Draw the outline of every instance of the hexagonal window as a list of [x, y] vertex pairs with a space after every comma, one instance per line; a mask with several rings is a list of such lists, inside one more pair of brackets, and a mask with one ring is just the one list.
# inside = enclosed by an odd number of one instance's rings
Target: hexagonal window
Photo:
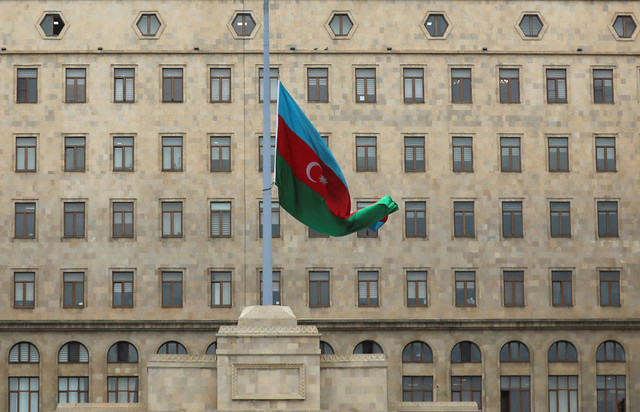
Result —
[[347, 14], [335, 14], [331, 20], [329, 24], [330, 28], [336, 36], [347, 36], [353, 27], [353, 23]]
[[238, 36], [251, 36], [252, 33], [256, 26], [256, 23], [250, 13], [238, 13], [234, 19], [232, 23], [234, 30]]
[[442, 14], [430, 14], [427, 18], [425, 23], [425, 27], [429, 33], [433, 37], [443, 37], [449, 25], [444, 15]]
[[137, 26], [143, 36], [154, 36], [157, 34], [161, 24], [158, 18], [155, 14], [142, 14], [137, 22]]
[[65, 23], [61, 15], [57, 13], [47, 13], [41, 21], [40, 25], [44, 33], [48, 37], [58, 37], [61, 33], [65, 25]]
[[629, 15], [619, 15], [615, 20], [613, 26], [616, 32], [620, 38], [631, 38], [637, 26], [633, 18]]
[[523, 33], [527, 37], [538, 37], [543, 26], [542, 22], [538, 15], [532, 14], [527, 14], [523, 16], [519, 26]]

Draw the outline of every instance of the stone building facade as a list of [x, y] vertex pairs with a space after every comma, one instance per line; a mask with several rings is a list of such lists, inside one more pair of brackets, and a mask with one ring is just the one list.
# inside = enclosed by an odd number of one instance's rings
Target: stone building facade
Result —
[[[534, 411], [609, 411], [640, 404], [640, 308], [640, 238], [638, 184], [640, 84], [639, 3], [625, 1], [271, 1], [271, 67], [328, 142], [350, 186], [354, 205], [391, 195], [401, 207], [375, 237], [366, 233], [339, 238], [317, 237], [283, 211], [275, 210], [274, 266], [279, 276], [277, 301], [292, 308], [300, 325], [316, 325], [326, 353], [383, 352], [388, 363], [387, 394], [389, 409], [409, 408], [407, 399], [441, 401], [474, 398], [488, 411], [515, 410], [515, 401]], [[0, 242], [0, 380], [9, 383], [0, 394], [0, 410], [54, 410], [62, 395], [99, 404], [116, 400], [147, 404], [147, 362], [159, 352], [213, 353], [218, 328], [235, 324], [244, 307], [259, 304], [261, 248], [259, 211], [262, 189], [259, 155], [262, 120], [259, 80], [262, 63], [262, 1], [15, 1], [1, 2], [5, 23], [0, 28], [1, 175]], [[414, 341], [417, 355], [403, 357], [403, 351]]]

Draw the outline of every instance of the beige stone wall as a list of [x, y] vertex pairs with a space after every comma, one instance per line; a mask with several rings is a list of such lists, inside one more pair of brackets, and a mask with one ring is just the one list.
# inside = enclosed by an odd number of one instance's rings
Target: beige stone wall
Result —
[[[282, 211], [280, 239], [274, 239], [274, 265], [282, 272], [282, 300], [303, 322], [321, 321], [320, 332], [339, 354], [348, 355], [364, 338], [379, 341], [389, 359], [388, 400], [400, 401], [402, 373], [433, 374], [437, 400], [450, 400], [450, 350], [456, 342], [468, 338], [481, 346], [484, 404], [487, 411], [499, 404], [497, 357], [501, 345], [515, 338], [523, 341], [534, 352], [531, 367], [503, 373], [531, 373], [536, 406], [547, 403], [545, 350], [557, 339], [571, 340], [579, 349], [580, 400], [583, 410], [593, 411], [596, 374], [604, 373], [594, 360], [595, 347], [608, 338], [620, 341], [626, 349], [628, 409], [638, 402], [638, 300], [640, 260], [637, 184], [639, 145], [640, 74], [637, 41], [617, 41], [609, 27], [618, 12], [640, 17], [639, 3], [611, 1], [495, 1], [489, 2], [443, 1], [292, 2], [283, 0], [272, 3], [272, 64], [280, 69], [281, 79], [328, 142], [348, 181], [354, 200], [375, 200], [388, 193], [402, 206], [375, 238], [308, 239], [306, 228]], [[0, 193], [5, 201], [0, 211], [0, 300], [6, 304], [1, 312], [0, 352], [5, 360], [16, 341], [32, 341], [41, 352], [39, 366], [0, 364], [0, 382], [8, 376], [40, 375], [41, 410], [51, 411], [56, 400], [56, 377], [62, 373], [90, 375], [90, 400], [106, 401], [107, 348], [121, 339], [134, 343], [145, 361], [167, 340], [179, 340], [191, 354], [203, 354], [219, 326], [236, 320], [243, 306], [257, 304], [261, 259], [257, 207], [262, 187], [257, 155], [262, 122], [257, 75], [261, 62], [262, 33], [249, 40], [235, 40], [227, 25], [235, 10], [252, 10], [261, 24], [261, 2], [143, 1], [3, 2], [0, 62], [0, 176]], [[87, 238], [62, 239], [62, 201], [71, 199], [86, 200]], [[135, 272], [135, 309], [111, 309], [111, 271], [125, 268]], [[163, 240], [160, 235], [160, 203], [164, 199], [184, 200], [184, 238]], [[135, 201], [135, 239], [111, 239], [111, 201], [123, 199]], [[331, 307], [309, 309], [307, 272], [315, 267], [331, 270]], [[380, 308], [358, 308], [356, 272], [364, 267], [380, 270]], [[164, 269], [184, 270], [184, 308], [161, 308], [160, 272]], [[210, 308], [209, 269], [226, 268], [233, 272], [232, 308]], [[86, 277], [85, 308], [62, 309], [62, 271], [83, 269]], [[208, 104], [208, 68], [213, 65], [232, 67], [232, 103]], [[161, 104], [161, 69], [170, 64], [185, 69], [185, 103]], [[184, 136], [184, 172], [161, 173], [160, 140], [164, 133]], [[210, 239], [208, 201], [216, 199], [232, 201], [232, 238]], [[475, 269], [478, 289], [477, 308], [455, 308], [453, 270]], [[37, 202], [37, 240], [13, 240], [15, 201]], [[231, 135], [232, 173], [208, 173], [209, 134]], [[67, 135], [84, 135], [87, 142], [87, 172], [63, 173], [63, 140]], [[525, 270], [525, 308], [505, 308], [502, 304], [502, 269]], [[428, 269], [428, 308], [406, 308], [405, 269]], [[403, 208], [406, 200], [427, 201], [427, 239], [405, 238]], [[36, 308], [12, 309], [14, 271], [31, 270], [36, 272]], [[500, 202], [511, 199], [523, 200], [524, 238], [502, 239]], [[402, 68], [408, 65], [425, 68], [425, 104], [405, 105], [402, 100]], [[551, 307], [551, 269], [570, 268], [574, 276], [573, 308]], [[120, 134], [135, 137], [135, 173], [112, 173], [112, 136]], [[474, 199], [476, 239], [453, 238], [453, 200]], [[620, 238], [597, 238], [596, 200], [618, 200]], [[306, 67], [310, 66], [329, 67], [329, 104], [306, 103]], [[426, 136], [426, 173], [403, 173], [403, 136]], [[355, 172], [355, 136], [374, 135], [378, 138], [378, 173]], [[600, 307], [598, 272], [602, 267], [621, 270], [621, 307]], [[119, 65], [136, 68], [136, 103], [113, 103], [113, 68]], [[87, 67], [87, 104], [64, 104], [64, 68]], [[507, 135], [522, 137], [522, 173], [499, 172], [499, 137]], [[571, 239], [549, 237], [549, 200], [571, 200]], [[56, 361], [59, 348], [71, 339], [85, 343], [92, 357], [87, 369], [62, 370]], [[15, 138], [29, 135], [38, 138], [37, 173], [15, 174]], [[403, 347], [414, 339], [423, 339], [434, 349], [434, 364], [404, 371], [399, 358]], [[473, 135], [474, 173], [452, 173], [451, 136]], [[545, 67], [567, 67], [568, 104], [545, 103]], [[378, 103], [355, 104], [354, 75], [356, 67], [376, 67]], [[568, 135], [570, 173], [548, 173], [546, 137]], [[38, 67], [38, 104], [15, 104], [17, 67]], [[450, 68], [472, 68], [473, 104], [450, 104]], [[593, 104], [591, 69], [604, 66], [614, 69], [614, 104]], [[498, 103], [498, 68], [520, 68], [521, 104]], [[616, 173], [595, 172], [595, 136], [616, 136]], [[332, 11], [347, 9], [358, 25], [350, 40], [333, 40], [324, 26]], [[140, 11], [157, 11], [166, 26], [158, 40], [140, 40], [132, 27]], [[69, 26], [61, 40], [43, 40], [36, 27], [44, 11], [61, 11]], [[443, 12], [453, 25], [445, 41], [428, 39], [419, 26], [428, 12]], [[523, 11], [540, 13], [547, 29], [540, 40], [523, 40], [515, 27]], [[146, 402], [146, 372], [138, 365], [128, 373], [141, 375], [141, 402]], [[0, 410], [6, 409], [7, 393], [0, 391]]]

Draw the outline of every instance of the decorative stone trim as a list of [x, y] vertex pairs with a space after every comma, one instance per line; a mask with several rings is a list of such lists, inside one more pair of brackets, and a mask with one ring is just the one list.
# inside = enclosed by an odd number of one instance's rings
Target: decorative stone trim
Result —
[[461, 411], [459, 412], [478, 411], [476, 402], [454, 402], [446, 401], [444, 402], [389, 402], [388, 409], [399, 412], [411, 412], [415, 411], [426, 412], [452, 412]]
[[73, 404], [67, 403], [65, 404], [58, 404], [56, 410], [63, 410], [68, 409], [72, 410], [77, 409], [79, 410], [96, 409], [96, 410], [103, 409], [106, 411], [113, 409], [128, 409], [132, 411], [141, 411], [147, 409], [147, 405], [143, 403], [89, 403]]
[[216, 336], [244, 336], [267, 335], [289, 336], [294, 335], [319, 336], [318, 328], [314, 325], [305, 325], [307, 326], [283, 327], [271, 327], [267, 326], [263, 327], [249, 327], [227, 326], [221, 326]]
[[217, 355], [200, 355], [166, 354], [154, 354], [149, 357], [149, 362], [160, 362], [158, 363], [167, 362], [217, 362]]
[[372, 362], [387, 361], [385, 354], [352, 354], [350, 355], [321, 355], [320, 360], [324, 362], [352, 362], [356, 361], [361, 362]]
[[[236, 364], [231, 364], [232, 372], [232, 399], [237, 400], [283, 400], [298, 399], [302, 400], [306, 398], [305, 369], [305, 364], [278, 363], [274, 364], [268, 363]], [[238, 369], [270, 370], [268, 369], [297, 369], [298, 373], [298, 389], [297, 393], [281, 394], [283, 393], [263, 393], [239, 394], [238, 375]]]

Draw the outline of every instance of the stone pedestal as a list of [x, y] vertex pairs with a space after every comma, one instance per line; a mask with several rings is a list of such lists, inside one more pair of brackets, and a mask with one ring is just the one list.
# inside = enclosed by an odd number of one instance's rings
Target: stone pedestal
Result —
[[320, 365], [319, 334], [315, 326], [298, 326], [296, 318], [289, 307], [275, 306], [255, 306], [245, 308], [239, 318], [237, 326], [222, 326], [217, 335], [218, 384], [217, 393], [218, 410], [281, 410], [314, 411], [320, 410]]

